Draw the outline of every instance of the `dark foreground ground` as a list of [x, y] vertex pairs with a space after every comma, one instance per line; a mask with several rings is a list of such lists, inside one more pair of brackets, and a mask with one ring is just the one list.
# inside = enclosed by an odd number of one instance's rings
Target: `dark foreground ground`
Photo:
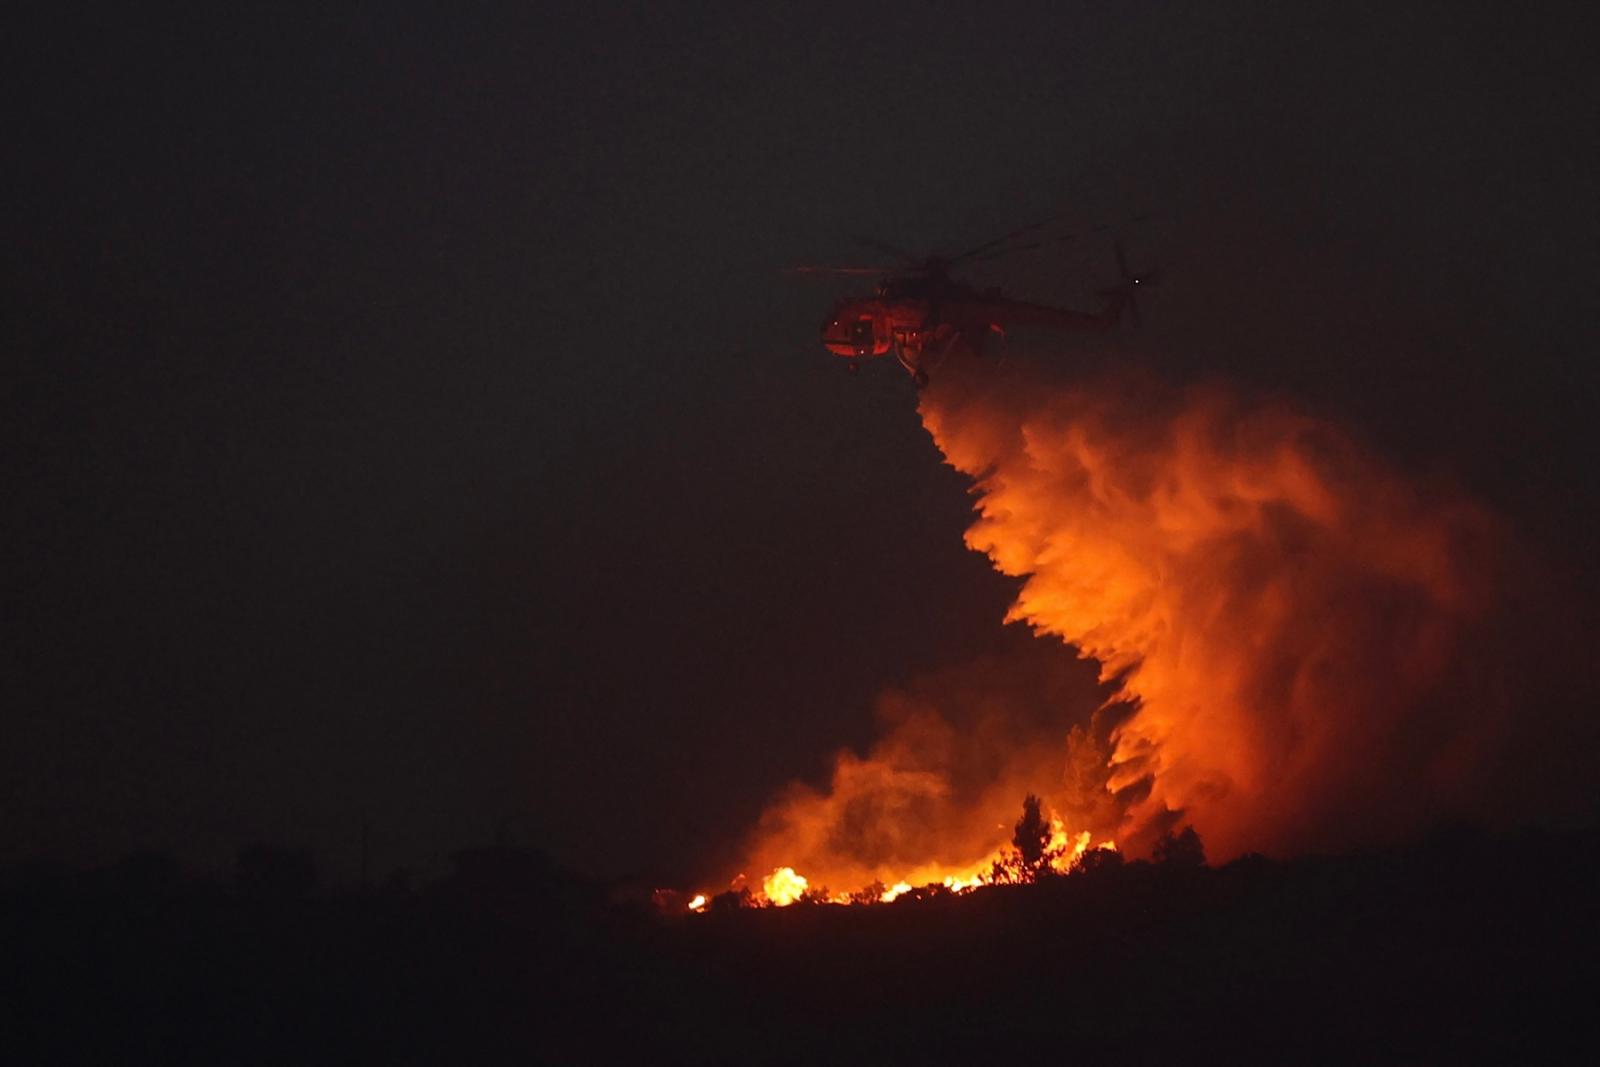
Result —
[[1153, 1061], [1595, 1062], [1600, 835], [1589, 833], [1492, 839], [1469, 833], [1442, 834], [1399, 851], [1279, 864], [1247, 859], [1217, 870], [1134, 865], [1032, 885], [863, 908], [812, 906], [670, 918], [553, 872], [527, 853], [483, 849], [451, 881], [426, 891], [333, 896], [296, 893], [293, 877], [211, 889], [136, 866], [99, 879], [14, 877], [4, 899], [0, 1058], [8, 1062], [404, 1063], [675, 1062], [875, 1063]]

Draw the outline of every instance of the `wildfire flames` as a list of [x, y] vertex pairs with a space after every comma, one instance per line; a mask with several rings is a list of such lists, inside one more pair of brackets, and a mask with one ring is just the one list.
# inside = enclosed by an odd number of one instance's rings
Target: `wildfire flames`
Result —
[[1051, 826], [1051, 869], [1064, 871], [1115, 836], [1137, 857], [1179, 822], [1196, 828], [1214, 861], [1253, 851], [1284, 853], [1380, 841], [1467, 807], [1473, 778], [1506, 720], [1455, 681], [1464, 638], [1494, 599], [1500, 531], [1492, 516], [1458, 491], [1403, 479], [1335, 426], [1279, 402], [1249, 402], [1222, 388], [1178, 389], [1143, 376], [1058, 383], [1022, 364], [1005, 369], [953, 360], [921, 395], [921, 419], [947, 462], [973, 479], [977, 518], [965, 541], [1023, 584], [1009, 615], [1095, 661], [1103, 688], [1086, 707], [1083, 681], [1054, 662], [983, 662], [950, 668], [918, 690], [885, 694], [878, 709], [885, 731], [866, 756], [840, 753], [826, 791], [796, 783], [767, 810], [747, 850], [747, 870], [770, 872], [748, 890], [757, 903], [888, 901], [930, 883], [958, 891], [1002, 879], [1018, 800], [1038, 793]]
[[[954, 893], [962, 893], [1001, 881], [1017, 880], [1020, 875], [1015, 856], [1001, 847], [992, 855], [967, 869], [939, 875], [937, 866], [923, 867], [911, 875], [919, 881], [900, 880], [889, 886], [879, 881], [852, 892], [830, 892], [825, 889], [813, 889], [807, 879], [788, 866], [777, 867], [762, 880], [759, 892], [753, 895], [753, 903], [782, 907], [804, 900], [840, 904], [889, 903], [917, 889], [935, 886]], [[1068, 874], [1090, 848], [1091, 834], [1086, 831], [1070, 836], [1059, 819], [1051, 819], [1045, 866], [1055, 874]], [[690, 910], [700, 910], [706, 901], [703, 895], [698, 895], [690, 905]], [[1096, 850], [1116, 851], [1115, 842], [1107, 841], [1094, 846]]]

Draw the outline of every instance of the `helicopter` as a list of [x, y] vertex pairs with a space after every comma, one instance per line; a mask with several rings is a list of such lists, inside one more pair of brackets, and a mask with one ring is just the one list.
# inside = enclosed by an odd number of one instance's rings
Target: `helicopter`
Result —
[[[1099, 312], [1084, 312], [1013, 299], [994, 288], [979, 289], [950, 275], [953, 268], [1078, 238], [1078, 233], [1037, 238], [1029, 243], [1016, 242], [1049, 226], [1054, 217], [1027, 225], [948, 258], [932, 254], [919, 260], [890, 245], [864, 236], [854, 240], [901, 260], [899, 268], [849, 267], [795, 267], [793, 273], [880, 276], [874, 294], [841, 299], [821, 328], [821, 340], [828, 351], [850, 360], [851, 371], [857, 371], [863, 359], [894, 355], [920, 388], [929, 382], [928, 372], [960, 343], [982, 356], [989, 338], [1019, 327], [1046, 327], [1082, 332], [1102, 332], [1117, 328], [1125, 314], [1138, 326], [1137, 291], [1158, 281], [1156, 273], [1137, 275], [1129, 271], [1121, 240], [1114, 243], [1119, 282], [1098, 292], [1103, 302]], [[1097, 226], [1092, 232], [1110, 230], [1111, 226]], [[1149, 216], [1140, 216], [1126, 221], [1138, 222]]]

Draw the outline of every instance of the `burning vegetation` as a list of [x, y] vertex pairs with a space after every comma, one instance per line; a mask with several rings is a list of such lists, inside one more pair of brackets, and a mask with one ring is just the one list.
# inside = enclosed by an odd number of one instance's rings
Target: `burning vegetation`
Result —
[[[1041, 799], [1031, 794], [1024, 799], [1022, 816], [1017, 820], [1009, 846], [1003, 846], [978, 863], [941, 874], [938, 865], [924, 865], [912, 876], [925, 879], [916, 883], [904, 878], [888, 885], [880, 879], [848, 892], [835, 892], [822, 885], [815, 885], [792, 866], [779, 866], [766, 875], [756, 888], [742, 874], [723, 898], [737, 905], [783, 907], [798, 903], [849, 905], [891, 903], [902, 897], [944, 893], [963, 894], [987, 885], [1024, 884], [1097, 866], [1109, 859], [1112, 863], [1122, 860], [1113, 840], [1092, 844], [1089, 831], [1070, 834], [1060, 818], [1045, 813]], [[687, 903], [688, 911], [702, 911], [710, 904], [705, 894], [697, 894]]]
[[915, 885], [905, 878], [888, 885], [880, 880], [851, 892], [836, 893], [812, 884], [790, 866], [778, 867], [763, 879], [759, 890], [751, 893], [751, 903], [781, 907], [800, 902], [847, 904], [890, 903], [904, 895], [944, 891], [961, 894], [985, 885], [1029, 883], [1051, 874], [1066, 874], [1077, 868], [1090, 852], [1116, 852], [1115, 842], [1107, 841], [1091, 846], [1091, 835], [1087, 830], [1071, 836], [1059, 818], [1043, 815], [1040, 798], [1030, 795], [1025, 799], [1023, 816], [1017, 821], [1010, 848], [1003, 848], [977, 864], [940, 875], [937, 867], [923, 867], [916, 876], [928, 871], [928, 879]]
[[1471, 632], [1495, 599], [1501, 529], [1490, 514], [1457, 490], [1404, 479], [1337, 427], [1282, 402], [1251, 402], [1221, 387], [1181, 389], [1138, 375], [1061, 383], [1022, 363], [1006, 369], [955, 359], [921, 396], [920, 416], [946, 462], [973, 478], [976, 519], [965, 540], [1022, 585], [1008, 618], [1070, 645], [1097, 675], [1098, 693], [1058, 657], [987, 660], [948, 669], [919, 687], [884, 694], [877, 710], [884, 730], [867, 754], [839, 753], [826, 789], [794, 783], [767, 809], [751, 839], [733, 894], [753, 904], [886, 902], [927, 887], [954, 892], [1068, 871], [1120, 843], [1135, 858], [1173, 846], [1175, 828], [1200, 835], [1221, 862], [1252, 851], [1286, 854], [1384, 842], [1452, 816], [1485, 816], [1475, 784], [1506, 723], [1505, 708], [1461, 668]]

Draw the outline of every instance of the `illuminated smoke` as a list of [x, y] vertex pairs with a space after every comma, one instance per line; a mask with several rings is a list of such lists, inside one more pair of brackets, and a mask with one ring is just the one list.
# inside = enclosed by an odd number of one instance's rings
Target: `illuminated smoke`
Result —
[[1247, 402], [1221, 387], [1179, 389], [1136, 375], [1056, 384], [1024, 366], [1003, 375], [969, 364], [953, 368], [922, 395], [923, 421], [949, 462], [975, 479], [978, 517], [966, 539], [1003, 573], [1026, 579], [1010, 614], [1092, 656], [1137, 710], [1114, 730], [1110, 787], [1130, 802], [1126, 824], [1135, 842], [1165, 828], [1177, 813], [1197, 828], [1215, 860], [1250, 851], [1287, 852], [1387, 839], [1459, 809], [1504, 720], [1499, 710], [1454, 684], [1462, 637], [1487, 608], [1493, 592], [1497, 530], [1488, 514], [1459, 493], [1402, 479], [1334, 426], [1279, 402]]
[[[1456, 490], [1403, 478], [1335, 426], [1281, 401], [1250, 401], [1223, 387], [1176, 388], [1140, 374], [1056, 382], [1037, 367], [951, 361], [920, 398], [922, 420], [948, 462], [973, 478], [977, 517], [965, 538], [1003, 573], [1024, 580], [1009, 618], [1031, 625], [1053, 656], [953, 665], [912, 691], [887, 693], [879, 703], [884, 734], [865, 756], [842, 752], [825, 791], [795, 784], [767, 811], [746, 855], [750, 870], [763, 871], [799, 872], [818, 896], [880, 884], [883, 900], [922, 883], [973, 884], [1007, 843], [1024, 794], [1044, 797], [1058, 837], [1076, 851], [1114, 839], [1134, 855], [1147, 854], [1159, 834], [1183, 822], [1196, 827], [1213, 862], [1254, 850], [1283, 854], [1391, 840], [1448, 816], [1483, 813], [1482, 768], [1506, 727], [1505, 703], [1472, 667], [1471, 636], [1495, 597], [1501, 530], [1490, 514]], [[1092, 692], [1053, 638], [1097, 662], [1102, 691]]]
[[[863, 756], [846, 750], [836, 757], [831, 779], [822, 791], [794, 782], [764, 814], [746, 856], [745, 868], [760, 881], [780, 868], [791, 868], [773, 886], [792, 886], [791, 873], [798, 872], [818, 895], [889, 899], [931, 882], [960, 890], [990, 879], [993, 861], [1008, 847], [1024, 796], [1038, 793], [1062, 820], [1063, 865], [1089, 845], [1108, 842], [1122, 812], [1108, 792], [1105, 737], [1115, 713], [1095, 714], [1105, 695], [1092, 670], [1058, 646], [1034, 642], [1015, 651], [952, 665], [880, 697], [877, 710], [882, 736]], [[782, 888], [757, 895], [773, 902], [797, 895]]]

